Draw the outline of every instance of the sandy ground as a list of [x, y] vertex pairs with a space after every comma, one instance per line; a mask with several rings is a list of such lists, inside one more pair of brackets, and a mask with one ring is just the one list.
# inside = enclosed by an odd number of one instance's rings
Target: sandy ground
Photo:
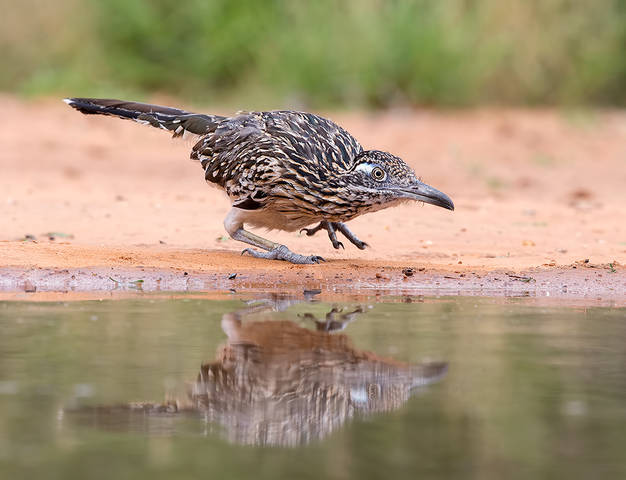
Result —
[[[321, 255], [329, 261], [321, 265], [297, 266], [240, 256], [243, 245], [227, 238], [221, 223], [230, 206], [224, 193], [205, 184], [200, 166], [188, 159], [191, 142], [172, 140], [162, 131], [114, 119], [82, 116], [57, 100], [26, 102], [6, 95], [0, 98], [4, 118], [0, 138], [0, 288], [6, 292], [30, 290], [98, 290], [116, 288], [138, 278], [145, 289], [316, 288], [353, 290], [363, 287], [415, 293], [449, 291], [490, 294], [544, 294], [612, 298], [621, 304], [626, 296], [626, 218], [626, 111], [586, 112], [483, 110], [462, 112], [402, 111], [379, 113], [324, 113], [353, 133], [365, 147], [387, 150], [404, 158], [425, 181], [450, 195], [456, 206], [454, 213], [428, 205], [410, 204], [363, 216], [349, 223], [353, 230], [372, 246], [362, 252], [345, 242], [346, 250], [335, 251], [323, 231], [312, 238], [282, 231], [265, 234], [300, 253]], [[410, 266], [412, 275], [401, 273]]]

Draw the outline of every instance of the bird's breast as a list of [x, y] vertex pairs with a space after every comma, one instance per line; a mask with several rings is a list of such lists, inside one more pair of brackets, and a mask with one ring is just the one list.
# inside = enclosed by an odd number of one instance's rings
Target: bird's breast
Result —
[[239, 217], [245, 224], [258, 228], [264, 228], [270, 230], [296, 231], [322, 220], [320, 217], [308, 215], [306, 212], [302, 213], [294, 212], [284, 212], [274, 208], [267, 208], [255, 210], [241, 210]]

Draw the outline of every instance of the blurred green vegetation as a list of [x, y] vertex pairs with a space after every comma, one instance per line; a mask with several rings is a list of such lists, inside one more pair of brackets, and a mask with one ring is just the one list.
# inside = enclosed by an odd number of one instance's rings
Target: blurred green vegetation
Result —
[[402, 105], [460, 106], [482, 104], [578, 105], [626, 105], [626, 0], [354, 0], [350, 1], [228, 0], [54, 0], [0, 0], [5, 3], [0, 21], [0, 90], [30, 94], [172, 96], [199, 102], [239, 106], [386, 107]]

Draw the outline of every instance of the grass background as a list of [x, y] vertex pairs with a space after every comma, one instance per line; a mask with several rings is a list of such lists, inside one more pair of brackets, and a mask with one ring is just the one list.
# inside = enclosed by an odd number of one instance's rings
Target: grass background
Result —
[[3, 12], [0, 21], [0, 90], [28, 95], [130, 96], [137, 98], [164, 95], [200, 102], [236, 107], [386, 108], [399, 106], [546, 105], [587, 106], [624, 106], [626, 102], [626, 0], [316, 0], [311, 2], [282, 0], [67, 0], [0, 0]]

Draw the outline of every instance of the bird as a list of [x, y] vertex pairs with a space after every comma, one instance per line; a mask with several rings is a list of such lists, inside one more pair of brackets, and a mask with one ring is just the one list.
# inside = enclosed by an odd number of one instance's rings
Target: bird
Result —
[[380, 150], [365, 150], [353, 136], [333, 121], [312, 113], [286, 110], [238, 112], [232, 116], [201, 114], [170, 107], [112, 99], [82, 98], [65, 98], [65, 103], [82, 113], [106, 115], [126, 119], [172, 132], [174, 138], [192, 136], [195, 142], [190, 157], [200, 163], [207, 183], [225, 190], [232, 206], [224, 220], [224, 227], [231, 238], [257, 248], [246, 248], [241, 252], [257, 258], [286, 261], [296, 264], [315, 264], [326, 260], [318, 255], [304, 255], [292, 252], [287, 246], [268, 240], [247, 230], [245, 226], [304, 233], [309, 237], [325, 229], [334, 249], [345, 248], [337, 236], [338, 232], [359, 249], [364, 249], [369, 245], [360, 239], [347, 227], [346, 222], [366, 213], [373, 212], [413, 200], [453, 210], [454, 204], [448, 195], [422, 182], [411, 167], [399, 157]]

